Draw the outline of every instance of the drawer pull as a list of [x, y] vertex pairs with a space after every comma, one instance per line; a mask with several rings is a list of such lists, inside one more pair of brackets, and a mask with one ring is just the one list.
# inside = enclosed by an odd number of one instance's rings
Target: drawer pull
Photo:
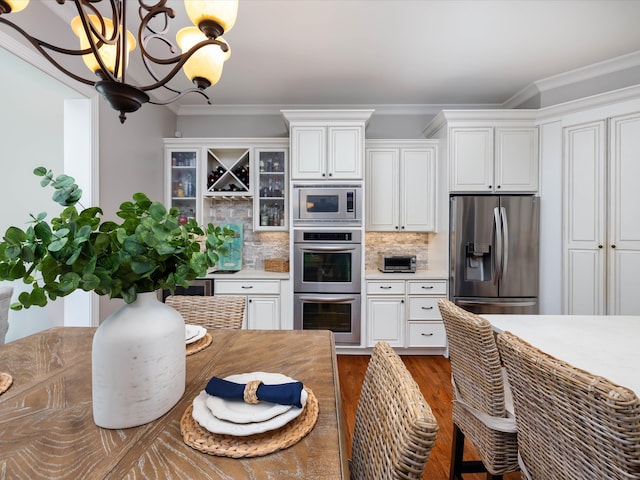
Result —
[[380, 289], [390, 289], [393, 287], [391, 286], [380, 286]]
[[435, 335], [432, 333], [421, 333], [421, 336], [429, 337]]
[[424, 310], [431, 310], [435, 308], [432, 306], [426, 307], [424, 306], [420, 307]]
[[431, 285], [432, 286], [421, 286], [422, 289], [432, 289], [435, 287]]
[[243, 285], [240, 287], [243, 289], [251, 289], [254, 287], [251, 285], [247, 286]]

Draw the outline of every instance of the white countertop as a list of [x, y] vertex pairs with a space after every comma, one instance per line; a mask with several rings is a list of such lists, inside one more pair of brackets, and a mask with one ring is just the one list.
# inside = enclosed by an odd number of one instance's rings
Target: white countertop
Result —
[[248, 269], [244, 269], [234, 273], [215, 273], [212, 271], [208, 272], [205, 278], [220, 279], [218, 280], [226, 279], [233, 280], [231, 279], [246, 280], [251, 279], [255, 280], [264, 279], [269, 280], [271, 279], [286, 280], [290, 278], [290, 272], [274, 272], [262, 270]]
[[495, 332], [509, 331], [541, 350], [576, 367], [606, 378], [618, 384], [631, 389], [640, 397], [640, 316], [593, 316], [571, 315], [487, 315], [481, 315], [490, 321]]
[[365, 279], [368, 280], [446, 280], [448, 277], [447, 272], [439, 270], [433, 270], [428, 269], [424, 270], [418, 270], [414, 273], [384, 273], [377, 270], [367, 270], [365, 273]]

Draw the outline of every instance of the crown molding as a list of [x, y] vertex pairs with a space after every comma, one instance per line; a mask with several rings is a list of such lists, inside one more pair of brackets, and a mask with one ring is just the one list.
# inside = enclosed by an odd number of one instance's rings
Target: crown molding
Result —
[[281, 115], [281, 110], [358, 110], [367, 109], [374, 110], [376, 115], [417, 115], [432, 116], [444, 109], [473, 109], [480, 108], [487, 109], [502, 108], [502, 104], [383, 104], [361, 105], [319, 105], [315, 104], [285, 105], [247, 105], [238, 104], [234, 105], [183, 105], [179, 107], [177, 112], [178, 116], [198, 115]]
[[503, 108], [514, 108], [537, 95], [558, 88], [586, 81], [607, 75], [634, 68], [640, 67], [640, 50], [634, 52], [593, 64], [539, 80], [535, 81], [515, 94], [502, 105]]

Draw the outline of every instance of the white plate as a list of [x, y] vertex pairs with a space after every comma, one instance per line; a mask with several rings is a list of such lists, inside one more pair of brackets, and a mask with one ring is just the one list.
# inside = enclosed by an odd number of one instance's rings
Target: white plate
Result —
[[[266, 402], [261, 402], [257, 404], [250, 404], [246, 403], [242, 400], [227, 399], [210, 395], [206, 403], [208, 408], [211, 410], [214, 416], [220, 419], [236, 423], [241, 423], [262, 422], [274, 417], [282, 414], [293, 407], [290, 405], [283, 405]], [[282, 374], [261, 372], [253, 372], [253, 373], [233, 375], [225, 378], [226, 380], [237, 383], [245, 384], [253, 380], [259, 380], [268, 385], [294, 382], [295, 380]]]
[[279, 428], [283, 426], [301, 414], [304, 408], [308, 395], [304, 389], [301, 395], [301, 401], [303, 408], [293, 407], [284, 413], [263, 422], [259, 422], [242, 424], [224, 421], [214, 416], [206, 405], [206, 401], [209, 396], [204, 389], [193, 401], [193, 411], [192, 416], [202, 427], [213, 433], [237, 436], [246, 436], [261, 433]]
[[199, 325], [185, 324], [185, 340], [186, 344], [194, 343], [195, 341], [199, 340], [205, 336], [207, 332], [206, 328]]

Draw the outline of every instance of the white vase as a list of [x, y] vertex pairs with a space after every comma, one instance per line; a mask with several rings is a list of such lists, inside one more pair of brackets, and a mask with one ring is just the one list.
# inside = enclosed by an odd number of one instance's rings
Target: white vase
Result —
[[92, 355], [92, 389], [94, 422], [100, 427], [113, 429], [133, 427], [153, 421], [167, 412], [178, 402], [185, 390], [186, 367], [184, 319], [177, 311], [158, 300], [156, 293], [139, 293], [135, 302], [125, 305], [108, 317], [98, 328], [93, 338]]

